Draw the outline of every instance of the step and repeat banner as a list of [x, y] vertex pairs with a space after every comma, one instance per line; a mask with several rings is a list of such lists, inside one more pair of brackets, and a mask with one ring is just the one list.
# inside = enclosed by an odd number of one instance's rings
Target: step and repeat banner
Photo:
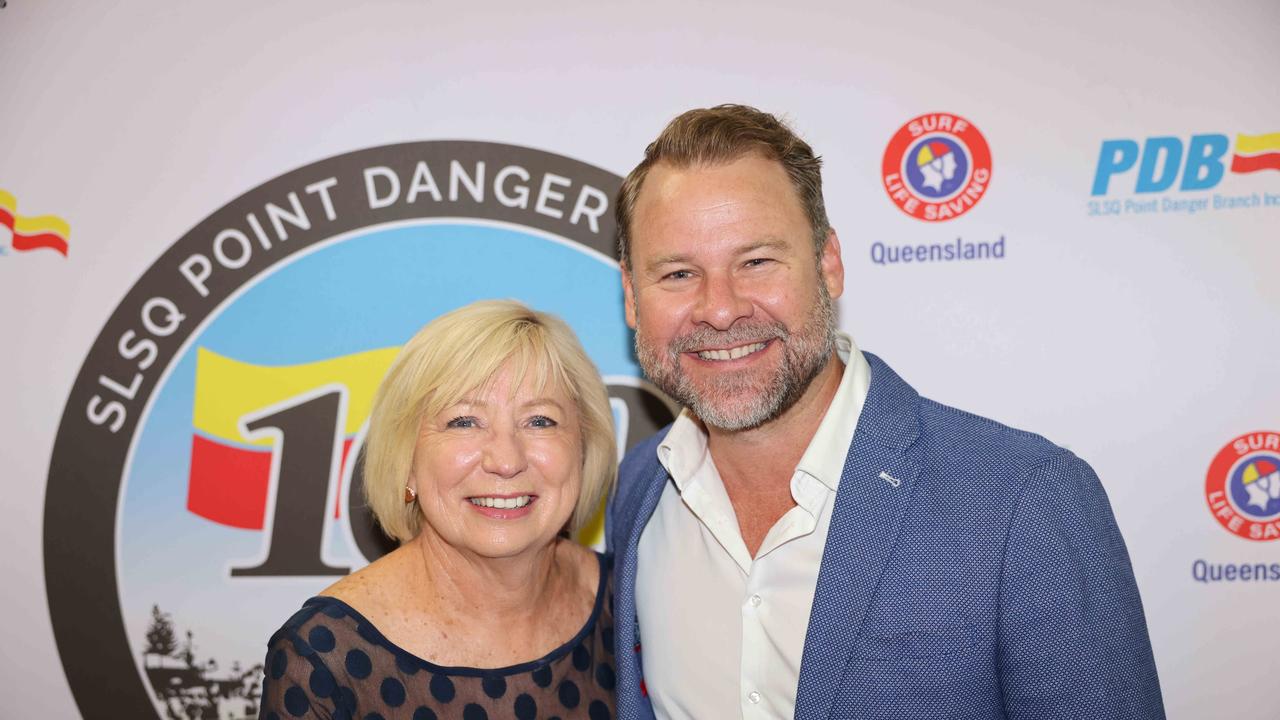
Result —
[[670, 420], [674, 409], [641, 378], [623, 319], [612, 205], [621, 180], [669, 118], [688, 108], [740, 101], [786, 117], [825, 159], [826, 203], [842, 243], [848, 281], [839, 324], [929, 397], [1044, 434], [1088, 460], [1101, 475], [1133, 558], [1170, 718], [1279, 719], [1280, 448], [1280, 6], [1270, 0], [1178, 9], [1166, 3], [1023, 5], [789, 3], [493, 4], [467, 9], [423, 2], [119, 3], [0, 0], [0, 282], [0, 426], [5, 494], [2, 673], [6, 718], [255, 718], [266, 637], [307, 597], [390, 549], [359, 501], [362, 445], [373, 392], [399, 346], [432, 317], [480, 298], [516, 298], [567, 319], [606, 378], [624, 450]]

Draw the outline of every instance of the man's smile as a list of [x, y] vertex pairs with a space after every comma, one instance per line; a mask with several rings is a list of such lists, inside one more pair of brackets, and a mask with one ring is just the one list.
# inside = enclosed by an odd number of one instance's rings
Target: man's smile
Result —
[[758, 352], [766, 348], [769, 343], [767, 341], [750, 343], [734, 347], [722, 349], [709, 349], [692, 351], [699, 359], [711, 361], [726, 361], [739, 359]]

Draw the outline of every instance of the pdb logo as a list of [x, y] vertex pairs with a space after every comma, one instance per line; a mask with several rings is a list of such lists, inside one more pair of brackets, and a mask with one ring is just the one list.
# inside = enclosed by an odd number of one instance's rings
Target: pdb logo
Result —
[[1237, 174], [1247, 174], [1269, 169], [1280, 171], [1280, 132], [1261, 135], [1236, 135], [1235, 150], [1228, 162], [1227, 154], [1231, 148], [1230, 138], [1223, 134], [1197, 134], [1186, 140], [1172, 136], [1148, 137], [1141, 144], [1135, 139], [1113, 139], [1102, 142], [1091, 191], [1092, 196], [1106, 196], [1112, 190], [1111, 180], [1120, 177], [1133, 180], [1132, 192], [1136, 194], [1159, 193], [1176, 189], [1183, 192], [1210, 190], [1221, 182], [1227, 170]]

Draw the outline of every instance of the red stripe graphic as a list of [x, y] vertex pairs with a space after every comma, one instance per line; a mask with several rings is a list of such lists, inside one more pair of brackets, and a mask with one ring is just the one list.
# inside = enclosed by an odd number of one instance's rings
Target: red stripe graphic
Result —
[[271, 451], [249, 450], [227, 446], [196, 435], [193, 439], [187, 507], [192, 513], [221, 524], [244, 529], [262, 530], [264, 523], [271, 464]]
[[21, 234], [15, 232], [12, 241], [13, 248], [20, 252], [43, 248], [52, 249], [66, 257], [68, 253], [68, 243], [63, 239], [56, 235], [45, 233], [30, 236]]
[[1258, 155], [1250, 156], [1233, 155], [1231, 169], [1232, 173], [1250, 173], [1267, 169], [1280, 171], [1280, 152], [1271, 152]]
[[[194, 514], [220, 524], [243, 529], [260, 530], [264, 527], [271, 469], [271, 451], [246, 449], [226, 445], [199, 435], [193, 435], [187, 504], [187, 509]], [[343, 441], [341, 467], [345, 468], [352, 441], [348, 439]], [[338, 494], [335, 500], [334, 517], [339, 517], [342, 490], [340, 474], [338, 484]]]
[[0, 224], [8, 228], [12, 233], [12, 246], [15, 251], [23, 252], [43, 248], [51, 249], [66, 257], [68, 252], [68, 243], [64, 238], [52, 233], [23, 234], [15, 230], [15, 220], [14, 215], [4, 208], [0, 206]]

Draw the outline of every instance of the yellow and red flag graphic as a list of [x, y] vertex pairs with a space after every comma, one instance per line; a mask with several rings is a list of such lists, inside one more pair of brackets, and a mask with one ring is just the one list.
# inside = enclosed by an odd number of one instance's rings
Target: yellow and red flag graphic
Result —
[[66, 221], [58, 217], [50, 215], [27, 217], [18, 214], [16, 198], [7, 191], [0, 190], [0, 225], [9, 229], [12, 234], [12, 246], [15, 251], [22, 252], [43, 248], [51, 249], [66, 257], [68, 253], [68, 244], [70, 229]]
[[1235, 151], [1232, 158], [1231, 169], [1232, 173], [1251, 173], [1266, 169], [1280, 170], [1280, 132], [1261, 135], [1251, 135], [1237, 134], [1236, 139]]
[[[272, 452], [280, 452], [285, 442], [268, 437], [247, 437], [244, 431], [245, 418], [260, 416], [264, 410], [290, 402], [317, 389], [332, 386], [342, 387], [346, 396], [345, 417], [336, 418], [342, 439], [342, 469], [346, 464], [353, 439], [368, 417], [376, 389], [399, 348], [378, 349], [304, 364], [281, 366], [257, 365], [234, 360], [202, 347], [197, 352], [193, 416], [193, 434], [187, 505], [189, 512], [221, 524], [244, 529], [263, 529], [271, 488]], [[306, 447], [289, 450], [330, 454], [334, 448]]]

